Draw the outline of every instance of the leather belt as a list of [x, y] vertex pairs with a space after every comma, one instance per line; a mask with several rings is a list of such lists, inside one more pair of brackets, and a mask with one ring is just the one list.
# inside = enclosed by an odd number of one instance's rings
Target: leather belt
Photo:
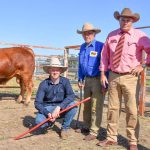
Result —
[[116, 74], [123, 75], [128, 75], [132, 73], [129, 72], [121, 73], [113, 71], [110, 71]]

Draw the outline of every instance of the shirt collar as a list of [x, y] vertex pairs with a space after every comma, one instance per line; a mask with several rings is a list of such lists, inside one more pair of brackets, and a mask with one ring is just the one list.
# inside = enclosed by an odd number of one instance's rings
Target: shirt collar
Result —
[[[133, 28], [131, 28], [127, 33], [127, 34], [132, 35], [133, 33]], [[122, 34], [122, 30], [120, 28], [118, 31], [118, 34]]]
[[62, 83], [62, 77], [60, 76], [56, 81], [55, 83], [53, 83], [53, 82], [50, 78], [49, 76], [48, 80], [48, 84], [50, 85], [51, 84], [56, 84]]
[[95, 48], [95, 44], [96, 40], [94, 39], [88, 46], [85, 42], [86, 49], [87, 48], [91, 46]]

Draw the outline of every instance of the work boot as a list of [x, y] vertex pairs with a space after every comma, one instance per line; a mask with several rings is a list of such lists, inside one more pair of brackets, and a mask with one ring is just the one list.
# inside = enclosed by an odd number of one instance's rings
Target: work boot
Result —
[[61, 131], [60, 135], [61, 139], [66, 140], [68, 137], [68, 131], [66, 130], [61, 130]]
[[83, 140], [88, 141], [95, 140], [96, 138], [97, 137], [91, 134], [89, 134], [83, 138]]
[[107, 139], [106, 139], [102, 141], [100, 141], [95, 145], [99, 146], [104, 147], [112, 146], [116, 146], [118, 143], [114, 141], [111, 141]]
[[83, 133], [87, 134], [91, 131], [87, 128], [79, 128], [74, 131], [78, 133]]
[[50, 130], [55, 126], [55, 122], [50, 122], [48, 125], [47, 130]]
[[40, 128], [33, 132], [33, 133], [37, 135], [41, 134], [45, 134], [48, 133], [47, 128], [45, 126], [44, 128]]

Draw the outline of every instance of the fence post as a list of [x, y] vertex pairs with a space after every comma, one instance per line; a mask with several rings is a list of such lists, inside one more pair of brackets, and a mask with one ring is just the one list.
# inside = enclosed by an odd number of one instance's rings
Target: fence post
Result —
[[[142, 116], [144, 116], [145, 106], [145, 100], [146, 86], [146, 75], [147, 69], [145, 68], [141, 73], [140, 84], [140, 88], [139, 103], [139, 114]], [[145, 58], [145, 53], [143, 50], [142, 55], [142, 61], [144, 64], [145, 60], [144, 62]]]
[[[64, 66], [67, 66], [68, 67], [68, 60], [69, 52], [69, 48], [65, 48], [64, 53]], [[64, 77], [68, 77], [68, 68], [67, 70], [64, 74]]]
[[139, 114], [142, 116], [144, 116], [145, 106], [145, 96], [146, 88], [145, 90], [146, 86], [146, 70], [145, 68], [143, 72], [142, 70], [141, 76], [140, 85], [141, 86], [140, 90], [139, 105]]

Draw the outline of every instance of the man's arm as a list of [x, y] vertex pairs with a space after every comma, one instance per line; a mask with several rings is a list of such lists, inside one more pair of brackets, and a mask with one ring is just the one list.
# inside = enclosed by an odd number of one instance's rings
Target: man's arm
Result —
[[70, 103], [74, 101], [75, 97], [75, 95], [72, 88], [69, 80], [67, 78], [65, 82], [66, 83], [62, 83], [66, 85], [64, 85], [65, 91], [64, 90], [65, 94], [65, 98], [62, 102], [60, 106], [61, 109], [67, 108], [65, 107]]
[[150, 67], [150, 39], [144, 32], [140, 32], [140, 37], [138, 43], [139, 48], [140, 46], [141, 51], [144, 50], [145, 51], [147, 55], [146, 60], [145, 59], [142, 63], [131, 70], [131, 74], [136, 76], [137, 75], [138, 75], [142, 72], [144, 68], [149, 67]]
[[100, 68], [100, 71], [107, 71], [108, 69], [109, 63], [110, 57], [109, 59], [110, 55], [110, 52], [108, 42], [108, 38], [103, 46], [101, 54], [100, 66], [99, 70]]
[[44, 84], [46, 83], [43, 82], [41, 83], [40, 83], [36, 96], [36, 98], [34, 104], [36, 109], [41, 113], [47, 116], [48, 116], [48, 115], [49, 111], [48, 113], [47, 109], [45, 109], [43, 105], [43, 101], [45, 94], [45, 88]]
[[138, 42], [138, 46], [140, 46], [142, 51], [143, 50], [146, 52], [147, 56], [145, 62], [141, 64], [146, 64], [149, 68], [150, 66], [150, 38], [143, 32], [142, 31]]
[[85, 76], [84, 77], [83, 71], [81, 67], [80, 57], [80, 53], [79, 55], [79, 59], [78, 66], [78, 82], [83, 81]]
[[107, 88], [108, 81], [106, 75], [106, 71], [107, 73], [108, 74], [107, 70], [108, 72], [109, 61], [110, 57], [109, 59], [110, 55], [110, 52], [108, 44], [108, 38], [103, 46], [102, 52], [101, 53], [101, 57], [100, 68], [99, 68], [101, 72], [101, 77], [100, 81], [102, 86], [105, 88]]

